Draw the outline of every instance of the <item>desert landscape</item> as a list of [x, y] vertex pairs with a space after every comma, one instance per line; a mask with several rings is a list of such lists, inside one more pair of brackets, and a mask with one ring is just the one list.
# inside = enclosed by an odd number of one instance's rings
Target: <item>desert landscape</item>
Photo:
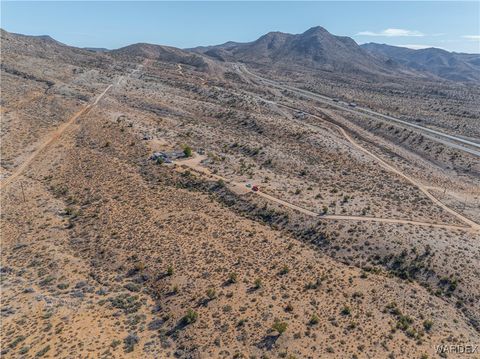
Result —
[[480, 338], [480, 56], [431, 51], [427, 57], [443, 63], [455, 55], [455, 67], [431, 66], [418, 54], [370, 44], [359, 46], [350, 38], [333, 35], [320, 26], [300, 34], [268, 33], [255, 41], [184, 49], [141, 43], [109, 51], [71, 47], [46, 36], [26, 36], [1, 30], [1, 279], [2, 357], [14, 358], [457, 358], [458, 354], [439, 351], [438, 346], [479, 346]]

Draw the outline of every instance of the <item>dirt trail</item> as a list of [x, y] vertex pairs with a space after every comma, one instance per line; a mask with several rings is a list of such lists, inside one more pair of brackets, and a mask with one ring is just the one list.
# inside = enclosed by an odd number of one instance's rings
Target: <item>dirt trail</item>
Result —
[[[452, 209], [447, 206], [439, 200], [428, 191], [428, 188], [413, 178], [405, 174], [391, 165], [386, 162], [353, 140], [351, 137], [341, 126], [331, 123], [335, 127], [339, 130], [342, 134], [353, 146], [374, 159], [383, 167], [388, 170], [400, 176], [415, 186], [429, 198], [430, 200], [443, 209], [471, 227], [473, 229], [480, 232], [480, 225]], [[326, 120], [322, 118], [313, 114], [308, 113], [304, 111], [304, 112], [313, 117], [322, 121]], [[294, 109], [289, 106], [279, 104], [277, 105], [282, 106]]]
[[86, 106], [76, 113], [66, 122], [62, 124], [54, 131], [50, 134], [40, 143], [35, 151], [31, 153], [29, 157], [21, 164], [17, 167], [12, 174], [0, 183], [0, 189], [4, 189], [8, 186], [24, 172], [37, 157], [49, 147], [64, 133], [66, 129], [70, 126], [81, 116], [89, 112], [100, 100], [108, 91], [113, 85], [111, 83], [102, 93], [98, 95], [94, 101]]
[[[447, 206], [428, 191], [428, 187], [415, 180], [415, 179], [405, 174], [380, 158], [353, 140], [351, 136], [340, 126], [319, 116], [308, 112], [303, 109], [296, 108], [291, 106], [268, 100], [262, 98], [255, 94], [254, 97], [258, 98], [265, 102], [276, 106], [285, 108], [296, 111], [300, 111], [323, 122], [326, 122], [339, 131], [350, 144], [375, 160], [384, 168], [400, 176], [418, 188], [423, 193], [434, 203], [452, 215], [468, 225], [472, 230], [480, 232], [480, 225]], [[302, 122], [303, 125], [316, 130], [323, 130], [318, 126]], [[331, 112], [322, 108], [322, 110], [326, 113], [333, 117], [336, 116]], [[462, 228], [462, 227], [453, 225], [447, 228]], [[415, 222], [418, 223], [422, 223], [426, 225], [424, 222]], [[449, 226], [445, 224], [444, 226]]]
[[181, 76], [184, 76], [183, 69], [181, 65], [182, 64], [177, 64], [177, 70]]
[[345, 220], [356, 221], [377, 222], [397, 224], [406, 224], [442, 228], [452, 230], [460, 230], [469, 231], [476, 228], [465, 227], [457, 225], [453, 225], [401, 219], [374, 217], [359, 216], [337, 215], [322, 215], [307, 209], [298, 206], [268, 194], [261, 191], [254, 192], [245, 186], [247, 184], [231, 181], [224, 177], [211, 173], [208, 168], [201, 165], [201, 162], [208, 157], [201, 155], [196, 155], [193, 157], [185, 160], [181, 160], [176, 162], [180, 167], [186, 167], [199, 173], [218, 180], [222, 180], [231, 187], [234, 192], [241, 195], [248, 193], [253, 193], [266, 199], [309, 216], [329, 220]]
[[139, 72], [148, 62], [146, 59], [143, 64], [139, 65], [127, 76], [120, 76], [115, 83], [108, 85], [103, 92], [98, 95], [93, 102], [89, 103], [65, 122], [60, 125], [56, 130], [51, 133], [40, 143], [35, 151], [31, 153], [26, 160], [17, 167], [14, 170], [7, 178], [0, 182], [0, 189], [4, 190], [7, 187], [16, 179], [23, 174], [23, 173], [38, 156], [49, 148], [53, 143], [57, 141], [62, 134], [81, 116], [88, 113], [92, 108], [98, 104], [98, 103], [112, 87], [116, 85], [121, 85], [125, 79]]

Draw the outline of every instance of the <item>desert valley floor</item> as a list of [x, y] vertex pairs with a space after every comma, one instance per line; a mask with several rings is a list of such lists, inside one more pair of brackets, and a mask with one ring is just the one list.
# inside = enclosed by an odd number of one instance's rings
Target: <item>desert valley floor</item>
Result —
[[[11, 358], [436, 358], [435, 344], [480, 344], [480, 149], [472, 144], [480, 137], [478, 89], [446, 84], [436, 92], [420, 96], [421, 86], [412, 86], [411, 95], [365, 88], [366, 83], [345, 83], [336, 87], [334, 78], [318, 79], [302, 72], [289, 76], [288, 72], [215, 59], [200, 53], [142, 44], [106, 53], [70, 48], [48, 38], [17, 35], [2, 31], [1, 172], [2, 294], [1, 298], [2, 357]], [[463, 143], [363, 112], [348, 103], [352, 103], [397, 117], [405, 110], [405, 122], [415, 117], [414, 106], [422, 116], [438, 120], [417, 125], [464, 139]], [[192, 157], [182, 159], [185, 148], [192, 149]], [[449, 125], [454, 117], [458, 127]], [[317, 93], [331, 96], [328, 101]]]

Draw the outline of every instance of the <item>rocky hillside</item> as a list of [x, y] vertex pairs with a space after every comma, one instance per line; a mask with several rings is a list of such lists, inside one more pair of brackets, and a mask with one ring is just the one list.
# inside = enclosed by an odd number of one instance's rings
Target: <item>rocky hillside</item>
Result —
[[191, 53], [177, 48], [166, 46], [143, 43], [138, 43], [108, 52], [115, 57], [127, 59], [128, 58], [145, 58], [157, 61], [177, 63], [193, 66], [200, 69], [204, 69], [208, 67], [208, 60], [204, 59], [204, 57], [200, 55]]
[[417, 71], [432, 74], [438, 77], [454, 81], [480, 81], [480, 54], [466, 54], [449, 52], [445, 50], [436, 48], [430, 48], [417, 50], [401, 47], [392, 46], [384, 44], [370, 43], [361, 45], [361, 48], [365, 50], [382, 61], [391, 61]]
[[239, 43], [231, 42], [216, 46], [194, 48], [192, 51], [199, 52], [219, 60], [228, 61], [238, 61], [262, 65], [273, 65], [295, 67], [304, 67], [329, 72], [334, 72], [358, 75], [382, 76], [410, 75], [412, 72], [385, 59], [375, 57], [363, 50], [352, 38], [333, 35], [321, 27], [314, 27], [301, 34], [296, 35], [279, 32], [271, 32], [250, 43]]

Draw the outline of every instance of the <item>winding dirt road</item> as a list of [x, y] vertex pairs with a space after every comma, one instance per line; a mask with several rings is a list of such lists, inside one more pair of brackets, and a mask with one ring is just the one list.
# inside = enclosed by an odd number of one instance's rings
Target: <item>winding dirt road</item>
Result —
[[[322, 121], [327, 122], [341, 133], [350, 144], [375, 160], [384, 168], [394, 173], [403, 178], [419, 189], [423, 193], [434, 203], [466, 224], [470, 227], [480, 232], [480, 225], [447, 206], [428, 191], [428, 188], [413, 178], [405, 174], [380, 158], [353, 140], [352, 138], [342, 127], [314, 114], [302, 111], [312, 117]], [[288, 108], [299, 112], [300, 110], [290, 106], [277, 103], [277, 106]], [[309, 127], [319, 130], [321, 129], [317, 126], [309, 124]]]
[[[423, 193], [435, 204], [443, 209], [464, 223], [469, 227], [462, 227], [453, 225], [437, 224], [443, 226], [448, 226], [448, 228], [471, 228], [472, 230], [480, 232], [480, 225], [456, 211], [447, 206], [428, 191], [428, 187], [422, 184], [413, 178], [407, 175], [380, 158], [353, 140], [351, 136], [340, 126], [326, 119], [301, 109], [297, 108], [270, 100], [266, 100], [255, 94], [253, 96], [265, 102], [275, 106], [290, 109], [288, 110], [299, 111], [330, 125], [340, 132], [343, 137], [352, 145], [379, 163], [384, 168], [394, 173], [403, 178], [419, 189]], [[279, 88], [287, 89], [299, 95], [305, 95], [304, 91], [290, 86], [286, 86], [279, 84], [274, 81], [264, 78], [252, 73], [243, 66], [237, 66], [237, 69], [244, 75], [250, 76], [274, 87]], [[323, 129], [315, 125], [296, 120], [309, 128], [322, 131]], [[419, 224], [428, 225], [424, 222], [415, 222]]]
[[276, 88], [290, 91], [299, 96], [327, 104], [332, 107], [358, 115], [362, 115], [377, 120], [382, 120], [388, 122], [394, 122], [397, 124], [420, 131], [426, 137], [449, 147], [455, 148], [474, 155], [480, 158], [480, 144], [461, 137], [455, 136], [416, 124], [412, 123], [387, 115], [382, 114], [366, 108], [358, 106], [352, 107], [348, 104], [341, 101], [336, 101], [332, 98], [288, 85], [282, 84], [276, 81], [262, 77], [252, 72], [243, 64], [233, 64], [234, 68], [241, 74], [243, 74]]
[[233, 181], [221, 176], [214, 174], [200, 163], [208, 157], [196, 154], [194, 157], [184, 160], [176, 161], [176, 164], [181, 167], [185, 167], [198, 173], [217, 180], [223, 180], [232, 190], [234, 192], [240, 195], [251, 193], [262, 197], [270, 201], [291, 209], [308, 216], [329, 220], [347, 220], [352, 221], [375, 222], [398, 224], [416, 225], [429, 227], [442, 228], [450, 230], [477, 231], [478, 229], [472, 226], [468, 227], [456, 225], [401, 219], [360, 216], [338, 215], [323, 215], [293, 204], [273, 196], [261, 191], [255, 192], [246, 187], [246, 183], [241, 183]]
[[[410, 224], [443, 228], [448, 229], [455, 229], [480, 231], [480, 225], [467, 218], [444, 204], [429, 192], [427, 187], [402, 172], [386, 162], [353, 140], [349, 134], [340, 126], [332, 122], [318, 116], [293, 107], [275, 102], [262, 99], [262, 100], [277, 106], [297, 111], [302, 111], [313, 117], [329, 124], [339, 131], [347, 140], [352, 145], [361, 151], [374, 159], [384, 168], [402, 177], [415, 186], [437, 205], [468, 225], [468, 227], [438, 223], [433, 223], [400, 219], [392, 219], [375, 217], [353, 216], [329, 215], [322, 215], [298, 206], [260, 191], [253, 192], [246, 187], [244, 183], [240, 183], [229, 180], [221, 176], [211, 173], [207, 168], [202, 166], [200, 162], [207, 157], [198, 155], [192, 158], [178, 162], [178, 164], [188, 167], [195, 171], [212, 178], [225, 181], [231, 188], [235, 192], [239, 194], [254, 193], [266, 199], [297, 211], [306, 215], [319, 217], [323, 219], [340, 220], [372, 221], [388, 223]], [[30, 154], [27, 159], [12, 172], [10, 176], [0, 182], [0, 189], [4, 190], [8, 186], [22, 174], [38, 156], [47, 150], [52, 144], [56, 142], [67, 129], [81, 116], [88, 113], [105, 95], [114, 85], [120, 85], [125, 79], [124, 75], [117, 80], [116, 84], [111, 84], [90, 103], [76, 113], [41, 142], [35, 151]], [[322, 130], [320, 127], [302, 122], [304, 125], [317, 130]], [[143, 65], [139, 65], [136, 69], [131, 72], [129, 76], [138, 72]]]

